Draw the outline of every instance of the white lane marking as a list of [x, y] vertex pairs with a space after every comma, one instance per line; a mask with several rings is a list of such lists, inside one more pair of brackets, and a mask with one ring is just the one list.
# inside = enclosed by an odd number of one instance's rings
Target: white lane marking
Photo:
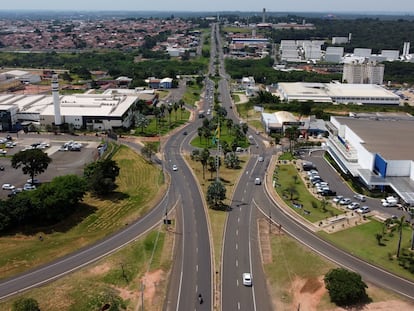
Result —
[[239, 280], [237, 278], [236, 282], [238, 288], [239, 285]]
[[238, 304], [238, 310], [240, 310], [241, 306], [239, 301]]
[[238, 250], [238, 243], [236, 243], [236, 250]]
[[198, 272], [198, 268], [199, 268], [197, 263], [196, 268], [197, 273]]
[[238, 223], [240, 223], [240, 217], [238, 217]]
[[249, 171], [246, 171], [246, 175], [250, 174], [249, 173]]
[[236, 267], [238, 267], [238, 260], [236, 258]]
[[236, 230], [236, 235], [237, 237], [239, 232], [237, 228]]

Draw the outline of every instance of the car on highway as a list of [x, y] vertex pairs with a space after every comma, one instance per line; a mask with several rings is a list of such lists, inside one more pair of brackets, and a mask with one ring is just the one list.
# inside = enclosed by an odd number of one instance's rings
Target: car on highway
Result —
[[263, 156], [259, 156], [258, 158], [258, 162], [263, 162], [264, 161], [264, 157]]
[[261, 180], [258, 176], [256, 179], [255, 177], [255, 185], [261, 185]]
[[172, 167], [172, 169], [173, 171], [177, 171], [178, 169], [177, 165], [174, 164]]
[[356, 210], [356, 212], [361, 214], [365, 214], [369, 212], [370, 212], [370, 208], [367, 206], [364, 206], [360, 207], [360, 208]]
[[242, 276], [243, 285], [246, 286], [252, 286], [252, 279], [251, 274], [246, 272], [247, 273], [243, 273]]
[[2, 185], [2, 189], [5, 190], [14, 190], [15, 188], [15, 186], [11, 184], [7, 183], [6, 183]]

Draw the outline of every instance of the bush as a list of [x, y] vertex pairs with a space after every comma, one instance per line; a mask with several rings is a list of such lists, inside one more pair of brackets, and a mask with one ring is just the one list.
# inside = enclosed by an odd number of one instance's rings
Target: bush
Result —
[[354, 304], [367, 301], [368, 299], [366, 292], [367, 285], [363, 282], [361, 276], [358, 274], [342, 268], [330, 270], [325, 276], [324, 280], [325, 282], [325, 286], [329, 293], [331, 301], [336, 304], [340, 306], [345, 306], [354, 305]]
[[35, 299], [31, 298], [20, 298], [13, 303], [12, 310], [15, 311], [40, 311], [40, 309], [38, 303]]

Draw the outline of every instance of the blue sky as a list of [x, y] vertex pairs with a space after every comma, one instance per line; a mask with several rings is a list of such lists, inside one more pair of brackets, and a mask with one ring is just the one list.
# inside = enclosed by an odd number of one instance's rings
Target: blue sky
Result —
[[414, 0], [400, 0], [396, 2], [384, 0], [294, 0], [287, 1], [273, 0], [244, 1], [226, 0], [210, 0], [206, 1], [194, 0], [159, 0], [155, 1], [133, 0], [53, 0], [10, 0], [12, 1], [1, 0], [0, 10], [25, 10], [29, 9], [40, 10], [93, 10], [91, 11], [104, 10], [153, 11], [255, 11], [260, 12], [264, 7], [268, 11], [279, 12], [348, 12], [382, 12], [389, 13], [394, 12], [410, 14], [414, 14]]

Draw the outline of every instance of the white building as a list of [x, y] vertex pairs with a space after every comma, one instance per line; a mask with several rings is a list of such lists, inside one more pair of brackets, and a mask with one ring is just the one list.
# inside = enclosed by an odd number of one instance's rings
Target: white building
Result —
[[18, 80], [23, 83], [37, 83], [41, 81], [41, 79], [40, 75], [34, 74], [26, 71], [18, 70], [12, 70], [3, 73], [6, 77], [6, 79], [14, 79]]
[[336, 63], [340, 63], [344, 54], [344, 48], [342, 47], [327, 47], [325, 54], [325, 62]]
[[343, 71], [342, 81], [352, 84], [379, 84], [379, 85], [383, 84], [384, 70], [385, 66], [383, 64], [379, 64], [375, 62], [368, 62], [364, 61], [363, 63], [355, 62], [349, 63], [345, 63]]
[[359, 104], [390, 105], [399, 105], [400, 97], [378, 85], [370, 84], [352, 84], [330, 83], [324, 83], [284, 82], [282, 83], [278, 83], [277, 94], [274, 95], [280, 96], [281, 100], [289, 102], [294, 101], [304, 102], [308, 101], [347, 104]]
[[354, 114], [354, 117], [332, 117], [326, 126], [330, 134], [327, 143], [328, 152], [337, 163], [343, 172], [358, 178], [370, 188], [377, 188], [385, 190], [384, 187], [388, 186], [399, 195], [406, 204], [414, 205], [414, 145], [410, 143], [410, 137], [414, 130], [414, 117], [404, 114]]

